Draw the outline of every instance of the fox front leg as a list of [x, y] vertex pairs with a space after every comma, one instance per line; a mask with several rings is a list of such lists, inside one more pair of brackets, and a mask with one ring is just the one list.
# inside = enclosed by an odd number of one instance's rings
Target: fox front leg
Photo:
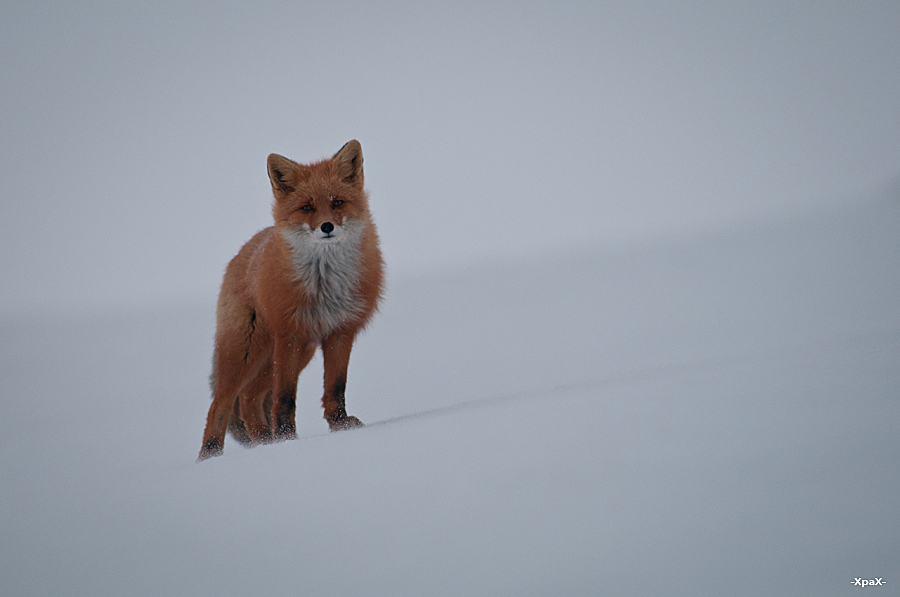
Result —
[[345, 404], [345, 394], [348, 364], [354, 338], [354, 334], [348, 333], [336, 333], [326, 338], [322, 344], [324, 367], [324, 391], [322, 401], [324, 412], [324, 417], [332, 431], [338, 431], [365, 426], [357, 417], [347, 415]]
[[314, 356], [315, 345], [297, 346], [292, 342], [286, 342], [279, 346], [276, 340], [276, 345], [273, 362], [274, 382], [271, 420], [274, 440], [279, 441], [296, 439], [296, 425], [295, 420], [297, 380], [300, 373]]

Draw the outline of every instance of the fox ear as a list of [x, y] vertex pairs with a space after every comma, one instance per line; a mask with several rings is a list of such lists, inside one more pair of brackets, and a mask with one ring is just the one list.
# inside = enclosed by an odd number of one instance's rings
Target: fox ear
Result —
[[277, 154], [270, 154], [267, 159], [268, 173], [273, 189], [276, 196], [287, 194], [295, 190], [298, 180], [298, 171], [300, 166], [294, 162], [284, 157]]
[[332, 161], [339, 166], [343, 181], [362, 188], [364, 180], [363, 167], [363, 158], [361, 144], [356, 140], [352, 140], [347, 143], [333, 156]]

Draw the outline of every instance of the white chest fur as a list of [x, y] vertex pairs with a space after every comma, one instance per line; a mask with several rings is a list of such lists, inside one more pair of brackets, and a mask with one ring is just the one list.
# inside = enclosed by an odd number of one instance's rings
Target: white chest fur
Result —
[[309, 299], [309, 303], [296, 311], [302, 325], [316, 336], [322, 338], [362, 313], [363, 305], [359, 290], [361, 253], [360, 249], [363, 227], [361, 223], [345, 220], [334, 240], [319, 240], [311, 230], [282, 230], [282, 235], [291, 249], [298, 284]]

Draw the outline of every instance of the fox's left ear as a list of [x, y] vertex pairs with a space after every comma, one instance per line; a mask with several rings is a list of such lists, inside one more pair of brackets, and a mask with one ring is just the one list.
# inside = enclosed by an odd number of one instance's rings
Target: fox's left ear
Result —
[[361, 144], [356, 140], [352, 140], [347, 143], [333, 156], [332, 161], [338, 165], [340, 169], [343, 181], [358, 187], [362, 189], [364, 180], [363, 167], [363, 158]]

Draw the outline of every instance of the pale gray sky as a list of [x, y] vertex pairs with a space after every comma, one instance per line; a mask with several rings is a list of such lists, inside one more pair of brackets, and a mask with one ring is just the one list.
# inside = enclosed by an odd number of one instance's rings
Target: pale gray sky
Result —
[[372, 206], [393, 274], [440, 265], [550, 252], [650, 235], [681, 234], [839, 200], [889, 184], [900, 172], [900, 2], [736, 2], [360, 3], [109, 2], [73, 3], [34, 1], [0, 8], [0, 314], [157, 302], [215, 295], [225, 263], [252, 233], [270, 223], [265, 157], [273, 151], [304, 162], [331, 154], [352, 137], [362, 141]]

